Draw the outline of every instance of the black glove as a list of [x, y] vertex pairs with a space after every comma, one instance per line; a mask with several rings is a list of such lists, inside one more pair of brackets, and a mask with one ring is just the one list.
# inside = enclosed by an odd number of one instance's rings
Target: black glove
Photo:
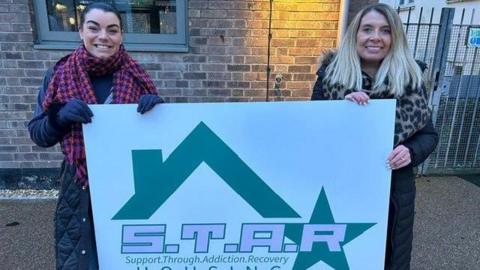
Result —
[[160, 97], [157, 95], [151, 94], [141, 95], [138, 105], [137, 110], [140, 114], [143, 114], [148, 111], [152, 109], [155, 105], [160, 103], [164, 103], [164, 100]]
[[74, 123], [90, 123], [92, 118], [93, 114], [89, 107], [84, 101], [77, 99], [72, 99], [59, 109], [58, 113], [56, 115], [56, 123], [61, 127], [65, 128]]

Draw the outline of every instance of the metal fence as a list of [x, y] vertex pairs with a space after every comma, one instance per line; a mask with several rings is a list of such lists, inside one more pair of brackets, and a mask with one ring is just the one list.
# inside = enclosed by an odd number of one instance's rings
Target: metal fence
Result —
[[423, 174], [474, 173], [480, 173], [480, 61], [479, 48], [467, 46], [467, 38], [469, 27], [480, 27], [477, 20], [474, 25], [475, 10], [444, 8], [440, 10], [431, 9], [426, 11], [422, 8], [415, 10], [411, 8], [407, 10], [398, 10], [402, 18], [410, 47], [414, 52], [415, 58], [425, 62], [429, 65], [426, 81], [430, 94], [429, 104], [432, 110], [432, 119], [440, 137], [439, 144], [428, 160], [422, 165], [419, 172]]

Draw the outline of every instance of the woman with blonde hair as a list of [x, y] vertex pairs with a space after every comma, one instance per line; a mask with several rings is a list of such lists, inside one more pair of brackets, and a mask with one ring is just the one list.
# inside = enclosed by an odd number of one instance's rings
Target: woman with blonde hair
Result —
[[392, 171], [392, 177], [385, 263], [385, 269], [410, 269], [413, 232], [415, 189], [413, 167], [423, 162], [438, 144], [438, 136], [431, 121], [427, 94], [421, 75], [427, 66], [423, 63], [415, 61], [409, 49], [401, 20], [395, 10], [384, 4], [373, 4], [362, 9], [355, 17], [350, 25], [338, 51], [326, 53], [317, 72], [318, 78], [313, 89], [312, 100], [349, 100], [361, 105], [367, 105], [369, 99], [397, 99], [395, 124], [394, 149], [387, 158], [387, 165]]

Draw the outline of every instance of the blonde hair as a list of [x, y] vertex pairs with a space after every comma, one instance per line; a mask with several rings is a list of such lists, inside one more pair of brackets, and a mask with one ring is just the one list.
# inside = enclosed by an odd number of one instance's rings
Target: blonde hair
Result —
[[409, 50], [406, 36], [403, 30], [402, 22], [399, 16], [390, 6], [383, 4], [373, 4], [362, 9], [354, 18], [348, 29], [335, 57], [326, 69], [326, 82], [331, 85], [338, 83], [349, 89], [354, 89], [358, 90], [362, 89], [362, 81], [361, 60], [357, 52], [356, 37], [362, 18], [371, 11], [375, 11], [383, 15], [386, 19], [391, 29], [391, 43], [390, 50], [382, 61], [380, 66], [376, 74], [372, 89], [374, 93], [385, 91], [384, 82], [388, 81], [388, 91], [395, 96], [398, 97], [403, 95], [406, 87], [419, 88], [422, 84], [422, 72]]

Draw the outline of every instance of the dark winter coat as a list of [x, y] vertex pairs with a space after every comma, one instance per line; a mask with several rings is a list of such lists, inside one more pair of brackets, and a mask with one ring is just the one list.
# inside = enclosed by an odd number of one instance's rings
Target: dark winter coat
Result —
[[[94, 233], [92, 213], [90, 203], [90, 193], [88, 187], [79, 185], [75, 178], [76, 170], [75, 166], [63, 162], [60, 175], [61, 187], [54, 218], [55, 228], [55, 244], [56, 266], [56, 270], [94, 270], [98, 269], [97, 256]], [[46, 90], [53, 74], [52, 70], [49, 70], [45, 76], [38, 95], [36, 108], [34, 112], [33, 119], [29, 122], [28, 127], [31, 139], [38, 145], [44, 147], [50, 147], [61, 141], [67, 131], [60, 128], [54, 121], [59, 108], [50, 110], [48, 113], [44, 112], [42, 105]], [[99, 78], [95, 78], [91, 80], [98, 101], [105, 100], [108, 95], [113, 84], [112, 79], [112, 75], [107, 75]]]
[[[398, 270], [406, 270], [410, 269], [413, 234], [415, 193], [416, 193], [413, 168], [423, 162], [435, 148], [438, 142], [438, 135], [430, 119], [426, 126], [421, 129], [401, 144], [409, 148], [412, 162], [408, 166], [392, 171], [389, 218], [388, 223], [385, 269]], [[314, 87], [311, 100], [322, 100], [324, 95], [322, 94], [323, 88], [323, 80], [325, 77], [325, 70], [328, 63], [324, 62], [317, 72], [318, 77]], [[419, 63], [423, 71], [426, 66]]]

